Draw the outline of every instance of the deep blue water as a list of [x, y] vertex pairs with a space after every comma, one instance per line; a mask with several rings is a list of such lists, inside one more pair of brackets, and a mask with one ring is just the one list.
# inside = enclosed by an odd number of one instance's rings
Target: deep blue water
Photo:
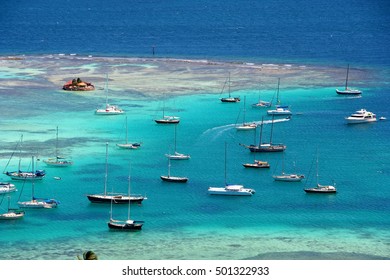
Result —
[[[390, 53], [389, 48], [390, 13], [388, 1], [168, 1], [66, 1], [2, 1], [0, 12], [0, 55], [38, 55], [21, 63], [26, 69], [0, 68], [0, 103], [14, 110], [11, 115], [8, 110], [1, 110], [1, 168], [5, 167], [20, 133], [24, 133], [25, 148], [24, 165], [28, 165], [31, 151], [43, 157], [53, 153], [55, 126], [59, 125], [62, 151], [74, 159], [76, 165], [68, 169], [46, 168], [48, 175], [37, 187], [38, 193], [58, 198], [62, 203], [58, 209], [46, 211], [29, 211], [24, 220], [0, 224], [2, 249], [0, 259], [72, 259], [83, 250], [93, 248], [102, 259], [221, 259], [262, 258], [263, 254], [283, 258], [284, 254], [297, 252], [299, 258], [310, 258], [312, 253], [331, 258], [389, 258], [390, 199], [389, 182], [389, 121], [359, 126], [346, 126], [343, 117], [363, 107], [388, 118]], [[285, 155], [289, 168], [294, 160], [299, 171], [309, 175], [317, 150], [319, 154], [321, 183], [337, 183], [339, 194], [330, 196], [309, 196], [302, 189], [306, 183], [286, 184], [274, 182], [271, 175], [281, 168], [280, 155], [257, 155], [260, 159], [270, 161], [271, 170], [246, 170], [240, 164], [253, 160], [253, 156], [238, 143], [250, 144], [254, 140], [252, 133], [238, 133], [232, 128], [242, 104], [220, 104], [218, 95], [209, 93], [172, 97], [167, 100], [168, 110], [180, 113], [182, 121], [178, 129], [178, 150], [192, 155], [190, 162], [172, 162], [173, 173], [190, 177], [189, 183], [183, 186], [162, 183], [159, 178], [168, 169], [164, 155], [172, 146], [174, 129], [155, 125], [152, 120], [160, 113], [162, 103], [154, 98], [140, 99], [127, 88], [113, 88], [130, 94], [114, 100], [128, 112], [130, 137], [144, 142], [140, 151], [124, 151], [116, 149], [114, 144], [123, 138], [124, 117], [96, 118], [93, 112], [98, 102], [96, 98], [74, 94], [65, 94], [60, 90], [47, 87], [45, 72], [75, 68], [82, 72], [90, 68], [103, 75], [107, 69], [114, 73], [118, 68], [106, 62], [84, 60], [88, 67], [82, 68], [79, 61], [72, 64], [72, 56], [63, 61], [40, 56], [44, 54], [81, 54], [74, 59], [99, 56], [151, 57], [153, 46], [157, 57], [260, 61], [266, 63], [311, 63], [323, 66], [344, 66], [349, 63], [369, 70], [370, 75], [357, 82], [365, 86], [363, 98], [344, 98], [336, 95], [333, 87], [327, 85], [303, 89], [297, 84], [283, 90], [283, 101], [291, 105], [295, 113], [291, 121], [278, 123], [275, 127], [274, 139], [288, 145]], [[109, 140], [109, 185], [126, 192], [129, 160], [132, 166], [132, 191], [148, 195], [149, 199], [140, 207], [132, 208], [133, 217], [146, 220], [143, 231], [135, 234], [111, 234], [106, 225], [110, 211], [108, 205], [91, 205], [84, 195], [102, 191], [104, 172], [104, 143]], [[209, 197], [206, 192], [208, 186], [221, 186], [224, 181], [224, 142], [228, 143], [228, 181], [256, 188], [256, 194], [249, 198]], [[247, 97], [248, 104], [257, 101], [258, 91], [243, 88], [238, 94]], [[248, 108], [247, 120], [260, 120], [266, 111]], [[11, 195], [14, 203], [19, 196], [28, 197], [29, 186], [18, 183], [19, 192]], [[22, 81], [35, 82], [33, 87], [13, 87], [8, 82]], [[261, 92], [268, 101], [274, 93], [274, 89]], [[125, 215], [127, 208], [117, 207], [115, 214]], [[45, 82], [45, 90], [36, 86], [36, 81]], [[29, 63], [35, 58], [38, 62], [31, 69]], [[269, 135], [270, 127], [265, 125], [265, 135]], [[60, 176], [63, 180], [55, 181], [52, 176]], [[17, 160], [12, 160], [11, 166], [16, 168]]]
[[0, 54], [57, 53], [71, 53], [101, 55], [151, 56], [153, 47], [157, 57], [191, 57], [231, 59], [256, 59], [266, 61], [276, 61], [291, 62], [298, 61], [340, 64], [352, 63], [356, 65], [373, 64], [390, 65], [390, 58], [388, 44], [390, 40], [390, 3], [386, 0], [365, 1], [361, 0], [343, 1], [331, 0], [327, 1], [317, 0], [312, 1], [292, 0], [283, 1], [251, 0], [237, 1], [175, 0], [167, 2], [163, 1], [130, 1], [112, 0], [109, 4], [101, 0], [81, 1], [72, 0], [64, 1], [48, 1], [42, 0], [32, 1], [21, 0], [17, 1], [2, 1], [0, 15]]

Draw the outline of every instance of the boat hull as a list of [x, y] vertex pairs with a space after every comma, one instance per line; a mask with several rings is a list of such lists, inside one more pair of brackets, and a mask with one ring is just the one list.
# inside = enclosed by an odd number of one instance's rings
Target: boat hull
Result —
[[251, 196], [256, 192], [252, 189], [243, 188], [241, 185], [228, 185], [228, 186], [220, 188], [221, 187], [209, 187], [208, 189], [208, 193], [211, 195], [215, 195], [234, 196]]
[[28, 172], [6, 172], [6, 175], [10, 177], [13, 180], [42, 180], [45, 176], [46, 175], [44, 171], [43, 170], [41, 171], [37, 171], [36, 173]]
[[256, 129], [256, 125], [255, 124], [251, 125], [253, 124], [247, 124], [249, 125], [245, 125], [237, 126], [236, 129], [240, 131], [243, 131]]
[[108, 225], [109, 229], [115, 230], [132, 231], [137, 231], [142, 229], [143, 223], [144, 222], [140, 222], [134, 221], [135, 222], [131, 224], [114, 222], [108, 222]]
[[19, 211], [15, 212], [11, 211], [12, 212], [8, 212], [0, 215], [0, 220], [14, 220], [19, 219], [24, 217], [25, 213], [24, 211]]
[[136, 149], [140, 148], [140, 144], [136, 143], [132, 143], [134, 144], [116, 144], [117, 146], [118, 147], [122, 149]]
[[163, 175], [159, 177], [164, 181], [169, 182], [182, 183], [186, 183], [188, 180], [188, 178], [184, 177], [180, 177], [166, 176]]
[[133, 196], [115, 195], [87, 195], [87, 197], [91, 203], [111, 203], [111, 201], [116, 204], [125, 204], [129, 203], [129, 201], [132, 203], [142, 203], [142, 202], [145, 198], [142, 196]]
[[336, 193], [336, 188], [334, 186], [318, 185], [317, 187], [311, 188], [307, 188], [303, 190], [307, 193], [327, 194], [329, 194]]
[[284, 145], [269, 145], [265, 146], [250, 146], [248, 147], [251, 152], [283, 152], [286, 148], [286, 146]]
[[270, 165], [268, 164], [264, 164], [250, 163], [246, 163], [242, 165], [246, 168], [255, 168], [259, 169], [260, 168], [270, 168]]
[[299, 175], [291, 174], [289, 175], [277, 175], [273, 176], [273, 177], [275, 181], [292, 182], [298, 182], [303, 181], [301, 180], [305, 178], [304, 177], [303, 175]]
[[69, 161], [56, 161], [44, 160], [44, 161], [48, 166], [59, 167], [68, 167], [73, 165], [73, 162]]
[[222, 101], [220, 102], [229, 103], [235, 103], [240, 102], [240, 98], [238, 97], [226, 97], [228, 98], [223, 98], [219, 99]]
[[350, 118], [349, 117], [347, 118], [346, 119], [347, 124], [357, 124], [366, 123], [375, 122], [378, 120], [375, 118], [366, 119]]
[[350, 90], [352, 89], [344, 90], [340, 90], [336, 89], [336, 93], [340, 95], [361, 95], [362, 93], [362, 91], [358, 90]]

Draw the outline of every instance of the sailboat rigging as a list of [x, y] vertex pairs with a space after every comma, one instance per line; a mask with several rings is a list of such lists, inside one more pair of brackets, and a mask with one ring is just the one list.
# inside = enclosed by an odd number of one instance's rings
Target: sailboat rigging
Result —
[[249, 145], [239, 144], [242, 146], [249, 149], [252, 152], [282, 152], [286, 149], [286, 145], [280, 143], [278, 144], [272, 143], [273, 132], [274, 120], [274, 115], [272, 118], [271, 126], [271, 130], [269, 143], [263, 143], [262, 140], [262, 134], [264, 122], [263, 118], [262, 118], [260, 134], [260, 140], [258, 145], [254, 144], [253, 145]]
[[240, 125], [236, 126], [236, 129], [241, 131], [244, 130], [251, 130], [256, 128], [256, 123], [252, 122], [253, 123], [249, 123], [245, 122], [246, 112], [246, 95], [244, 98], [243, 116], [243, 123]]
[[[294, 182], [298, 182], [305, 178], [305, 176], [301, 174], [293, 173], [285, 173], [284, 170], [285, 161], [284, 157], [284, 153], [283, 152], [282, 161], [282, 173], [279, 175], [273, 175], [273, 177], [275, 181]], [[295, 164], [294, 165], [295, 167]]]
[[175, 125], [174, 132], [174, 152], [175, 153], [171, 154], [172, 153], [166, 154], [166, 158], [167, 157], [174, 160], [183, 160], [190, 159], [190, 155], [188, 154], [184, 154], [177, 152], [177, 125]]
[[56, 128], [56, 143], [55, 156], [54, 158], [50, 158], [46, 160], [43, 160], [47, 165], [57, 167], [67, 167], [73, 165], [73, 161], [67, 160], [64, 158], [59, 156], [58, 153], [58, 125]]
[[171, 159], [172, 158], [168, 157], [168, 175], [161, 175], [160, 178], [164, 181], [171, 182], [184, 183], [188, 181], [188, 179], [187, 177], [183, 177], [171, 176]]
[[349, 64], [348, 64], [345, 83], [345, 88], [342, 90], [336, 89], [336, 93], [340, 95], [359, 95], [363, 92], [357, 89], [353, 89], [348, 87], [349, 67], [350, 68]]
[[225, 141], [225, 161], [224, 170], [225, 168], [224, 176], [225, 186], [223, 187], [209, 187], [207, 192], [211, 195], [218, 195], [237, 196], [251, 196], [255, 193], [255, 189], [246, 188], [242, 185], [236, 184], [228, 184], [227, 181], [227, 144]]
[[269, 115], [290, 115], [293, 113], [289, 110], [289, 106], [285, 105], [281, 105], [280, 102], [279, 96], [280, 82], [280, 78], [278, 78], [277, 95], [277, 103], [275, 109], [268, 110], [267, 113]]
[[19, 219], [23, 217], [24, 217], [25, 213], [26, 212], [17, 208], [11, 208], [10, 205], [10, 196], [8, 196], [8, 203], [7, 212], [0, 214], [0, 220], [14, 220]]
[[118, 106], [114, 105], [110, 105], [108, 102], [108, 74], [106, 74], [106, 82], [105, 87], [106, 101], [105, 108], [95, 110], [95, 114], [100, 115], [116, 115], [123, 114], [124, 112], [124, 110], [120, 109]]
[[319, 182], [319, 169], [318, 164], [319, 162], [318, 157], [318, 153], [317, 151], [316, 168], [316, 187], [310, 188], [306, 188], [303, 190], [307, 193], [320, 193], [324, 194], [329, 193], [336, 193], [337, 189], [336, 191], [335, 183], [334, 185], [320, 185]]
[[[41, 180], [45, 177], [46, 173], [45, 170], [35, 170], [35, 172], [33, 168], [31, 172], [27, 171], [22, 171], [21, 168], [21, 159], [22, 149], [23, 135], [21, 135], [20, 142], [17, 143], [15, 150], [19, 145], [19, 155], [18, 170], [9, 172], [10, 171], [4, 172], [4, 173], [12, 179], [15, 180], [33, 180], [31, 179], [37, 180]], [[14, 154], [14, 152], [6, 165], [5, 169], [7, 168]]]
[[180, 117], [175, 116], [171, 116], [165, 115], [165, 99], [164, 97], [163, 103], [162, 114], [162, 118], [159, 119], [155, 119], [155, 122], [158, 124], [178, 124], [180, 121]]
[[230, 71], [227, 79], [228, 80], [226, 80], [221, 92], [222, 93], [227, 83], [228, 85], [228, 97], [220, 98], [221, 102], [229, 103], [233, 103], [240, 102], [240, 98], [238, 97], [232, 97], [231, 94], [231, 88]]
[[[128, 202], [128, 208], [127, 219], [125, 220], [119, 220], [113, 219], [113, 204], [117, 202], [115, 200], [113, 197], [111, 200], [111, 204], [110, 219], [108, 223], [108, 225], [109, 229], [118, 230], [124, 230], [128, 231], [141, 230], [144, 223], [144, 221], [139, 221], [131, 220], [130, 216], [130, 212], [131, 206], [130, 199]], [[130, 196], [130, 182], [131, 178], [130, 176], [130, 172], [129, 170], [128, 183], [128, 196]]]
[[142, 143], [137, 142], [131, 143], [128, 142], [128, 126], [127, 115], [126, 117], [125, 125], [126, 127], [126, 132], [125, 143], [120, 143], [116, 144], [119, 148], [126, 149], [136, 149], [140, 148], [141, 144]]
[[123, 204], [124, 203], [128, 203], [129, 201], [137, 203], [142, 203], [142, 201], [147, 198], [141, 195], [127, 195], [125, 194], [108, 192], [107, 190], [108, 176], [108, 143], [106, 143], [106, 149], [105, 166], [104, 187], [104, 192], [101, 194], [93, 194], [87, 195], [87, 197], [91, 203], [111, 203], [112, 199], [115, 203]]
[[[32, 192], [30, 201], [19, 201], [18, 203], [19, 207], [24, 208], [55, 208], [61, 203], [55, 199], [39, 198], [35, 197], [35, 180], [34, 176], [31, 180], [31, 186]], [[34, 155], [32, 158], [32, 169], [34, 169]]]

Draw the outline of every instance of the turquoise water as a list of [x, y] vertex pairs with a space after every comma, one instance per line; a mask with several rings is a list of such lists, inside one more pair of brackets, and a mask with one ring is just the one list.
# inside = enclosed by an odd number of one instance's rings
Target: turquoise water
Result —
[[[0, 223], [2, 248], [0, 259], [73, 259], [84, 250], [92, 249], [103, 259], [231, 259], [270, 258], [283, 259], [293, 255], [295, 259], [323, 258], [336, 259], [390, 259], [390, 237], [389, 142], [390, 130], [388, 121], [350, 126], [345, 124], [344, 117], [361, 108], [366, 108], [380, 116], [388, 116], [389, 90], [386, 80], [378, 79], [376, 86], [365, 87], [362, 98], [348, 98], [337, 96], [333, 87], [316, 87], [302, 89], [298, 86], [281, 89], [281, 98], [294, 112], [291, 120], [275, 123], [273, 140], [287, 145], [285, 156], [286, 171], [296, 170], [305, 174], [309, 179], [300, 183], [273, 182], [272, 175], [281, 170], [281, 154], [256, 154], [256, 158], [271, 163], [271, 169], [250, 170], [243, 168], [242, 163], [253, 161], [254, 155], [238, 144], [251, 144], [259, 139], [259, 132], [238, 132], [233, 128], [244, 103], [224, 104], [219, 101], [220, 94], [204, 92], [186, 96], [167, 96], [164, 102], [166, 113], [182, 117], [177, 129], [177, 151], [191, 155], [190, 161], [172, 161], [172, 175], [190, 177], [187, 185], [162, 182], [158, 176], [167, 174], [167, 161], [164, 155], [174, 148], [174, 127], [155, 124], [153, 120], [162, 114], [162, 100], [130, 95], [116, 96], [112, 102], [126, 110], [129, 126], [129, 140], [143, 142], [140, 150], [120, 150], [114, 146], [125, 138], [125, 116], [95, 116], [94, 108], [103, 104], [105, 98], [97, 98], [90, 94], [70, 93], [48, 87], [40, 87], [10, 89], [0, 96], [2, 104], [7, 104], [12, 111], [1, 111], [1, 166], [5, 168], [18, 141], [23, 133], [22, 167], [29, 167], [32, 154], [42, 159], [52, 156], [55, 148], [55, 128], [59, 126], [59, 145], [61, 153], [72, 158], [75, 163], [72, 167], [62, 169], [45, 166], [40, 160], [38, 167], [46, 168], [47, 174], [43, 181], [35, 184], [37, 196], [53, 197], [61, 201], [58, 209], [28, 210], [23, 220]], [[106, 224], [109, 218], [110, 205], [92, 205], [85, 195], [104, 191], [105, 142], [109, 143], [108, 188], [120, 192], [127, 192], [127, 175], [131, 164], [131, 192], [148, 196], [141, 206], [132, 207], [132, 218], [146, 221], [143, 230], [135, 233], [110, 232]], [[207, 195], [208, 186], [224, 186], [224, 146], [227, 142], [227, 181], [256, 189], [256, 194], [251, 197], [216, 197]], [[319, 196], [306, 194], [302, 188], [315, 184], [313, 163], [318, 152], [319, 160], [319, 179], [322, 184], [337, 182], [338, 194]], [[241, 89], [234, 93], [246, 98], [246, 119], [258, 121], [263, 117], [269, 120], [265, 109], [252, 109], [249, 105], [258, 101], [259, 90]], [[20, 197], [26, 200], [31, 192], [31, 184], [16, 182], [19, 191], [11, 195], [14, 205]], [[113, 214], [118, 218], [126, 218], [127, 206], [114, 207]], [[271, 87], [261, 92], [262, 99], [270, 100], [276, 91]], [[5, 172], [17, 168], [18, 158], [13, 156]], [[263, 137], [267, 140], [272, 126], [264, 124]], [[90, 68], [92, 64], [85, 62], [85, 67]], [[1, 181], [9, 179], [3, 174]], [[362, 85], [371, 83], [363, 80]]]

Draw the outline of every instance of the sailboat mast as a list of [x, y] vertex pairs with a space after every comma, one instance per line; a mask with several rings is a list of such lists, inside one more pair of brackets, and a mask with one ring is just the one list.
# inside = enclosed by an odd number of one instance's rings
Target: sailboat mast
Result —
[[21, 161], [22, 147], [23, 137], [23, 133], [21, 136], [20, 143], [19, 156], [18, 169], [18, 173], [21, 169]]
[[280, 103], [279, 96], [280, 82], [280, 78], [278, 78], [277, 94], [277, 102], [278, 106]]
[[349, 65], [348, 63], [347, 72], [345, 86], [346, 91], [348, 87], [348, 83], [349, 69]]
[[106, 154], [105, 165], [105, 169], [104, 186], [104, 195], [108, 194], [107, 193], [107, 188], [108, 172], [108, 141], [106, 144]]
[[168, 157], [168, 179], [170, 176], [170, 170], [171, 166], [170, 157]]
[[56, 148], [55, 152], [56, 162], [58, 161], [58, 125], [56, 128]]
[[177, 135], [177, 124], [175, 124], [174, 135], [174, 151], [176, 154], [176, 145], [177, 139], [176, 141]]
[[230, 78], [230, 73], [229, 71], [228, 82], [228, 91], [229, 97], [231, 97], [231, 93]]
[[273, 133], [274, 119], [274, 115], [272, 115], [272, 121], [271, 128], [270, 141], [270, 145], [272, 145], [272, 137]]
[[317, 187], [319, 185], [319, 181], [318, 166], [318, 152], [317, 152], [316, 167], [316, 179]]
[[128, 144], [128, 126], [127, 115], [126, 117], [126, 124], [125, 122], [126, 130], [126, 144]]
[[246, 110], [246, 96], [244, 96], [244, 102], [243, 117], [243, 125], [245, 125]]
[[261, 128], [260, 132], [259, 147], [259, 149], [262, 143], [262, 136], [264, 121], [264, 117], [262, 117]]
[[33, 172], [32, 177], [32, 200], [34, 200], [35, 185], [34, 183], [35, 179], [34, 166], [34, 156], [32, 156], [32, 174]]
[[106, 99], [106, 106], [108, 106], [108, 72], [106, 75], [106, 83], [105, 87]]
[[130, 171], [131, 167], [130, 169], [130, 163], [129, 165], [129, 169], [128, 184], [128, 194], [129, 198], [128, 213], [128, 220], [130, 220], [130, 205], [131, 201], [130, 196], [130, 191], [131, 185], [130, 187], [131, 178]]

